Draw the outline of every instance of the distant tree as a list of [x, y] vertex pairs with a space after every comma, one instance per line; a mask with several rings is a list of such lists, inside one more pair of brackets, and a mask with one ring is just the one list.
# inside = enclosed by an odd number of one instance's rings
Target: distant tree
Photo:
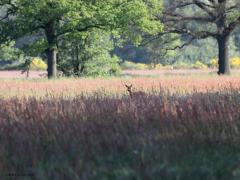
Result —
[[55, 78], [57, 74], [57, 59], [58, 47], [57, 45], [60, 38], [67, 34], [77, 32], [86, 32], [93, 29], [111, 30], [124, 32], [126, 32], [126, 37], [135, 39], [137, 41], [141, 39], [141, 33], [134, 34], [129, 30], [134, 27], [139, 32], [154, 33], [161, 31], [162, 27], [160, 23], [154, 19], [154, 13], [161, 11], [161, 0], [84, 0], [80, 1], [78, 0], [14, 0], [13, 6], [8, 6], [9, 12], [13, 12], [14, 18], [9, 18], [2, 27], [2, 31], [6, 32], [8, 37], [15, 39], [25, 35], [34, 34], [41, 32], [44, 32], [46, 43], [45, 51], [47, 55], [48, 63], [48, 78]]
[[[213, 38], [217, 40], [218, 46], [218, 61], [219, 67], [218, 74], [230, 74], [229, 49], [229, 41], [230, 37], [233, 32], [240, 24], [240, 1], [238, 0], [174, 0], [165, 1], [166, 10], [165, 8], [162, 16], [159, 16], [159, 19], [163, 21], [165, 25], [165, 33], [173, 33], [180, 34], [186, 37], [186, 43], [177, 47], [181, 48], [197, 39]], [[193, 11], [185, 11], [190, 8]]]

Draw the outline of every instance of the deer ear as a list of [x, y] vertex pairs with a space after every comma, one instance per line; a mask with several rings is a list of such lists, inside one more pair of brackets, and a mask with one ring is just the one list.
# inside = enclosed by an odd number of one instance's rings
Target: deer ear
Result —
[[129, 88], [133, 87], [132, 83], [129, 87], [131, 87]]

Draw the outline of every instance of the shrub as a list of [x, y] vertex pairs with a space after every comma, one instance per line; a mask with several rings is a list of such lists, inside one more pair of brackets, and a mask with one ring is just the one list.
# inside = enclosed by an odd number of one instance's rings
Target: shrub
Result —
[[214, 68], [216, 68], [218, 64], [218, 60], [215, 58], [214, 58], [210, 60], [209, 67]]
[[165, 65], [161, 68], [163, 69], [168, 70], [173, 70], [174, 69], [173, 65]]
[[173, 68], [176, 69], [190, 69], [191, 67], [192, 66], [186, 63], [181, 61], [177, 61], [177, 62], [173, 64]]
[[149, 69], [148, 65], [141, 63], [136, 63], [129, 61], [125, 61], [125, 62], [121, 64], [122, 69], [128, 69], [132, 70], [130, 69], [135, 70], [133, 69], [138, 70], [142, 70]]
[[202, 62], [198, 60], [199, 61], [194, 62], [196, 63], [192, 65], [192, 68], [197, 69], [207, 69], [208, 66], [203, 63]]
[[87, 76], [104, 76], [115, 75], [119, 75], [121, 70], [119, 64], [119, 58], [116, 56], [110, 57], [112, 56], [106, 55], [101, 55], [103, 56], [99, 56], [94, 59], [90, 61], [87, 61], [85, 65], [85, 70], [84, 68], [83, 74]]
[[149, 69], [157, 69], [155, 70], [163, 69], [164, 66], [160, 63], [156, 64], [152, 63], [150, 64], [149, 65]]
[[36, 57], [32, 59], [30, 66], [30, 70], [46, 70], [47, 68], [47, 64], [40, 58]]
[[148, 65], [148, 64], [139, 63], [129, 62], [131, 61], [126, 61], [123, 63], [122, 63], [121, 67], [124, 69], [144, 70], [151, 69], [159, 70], [160, 69], [170, 69], [168, 70], [175, 69], [192, 69], [190, 68], [199, 69], [204, 69], [208, 68], [208, 66], [200, 61], [199, 60], [195, 62], [197, 63], [192, 64], [181, 61], [178, 61], [171, 65], [163, 65], [159, 63], [160, 64], [154, 64], [152, 63]]
[[137, 63], [136, 65], [137, 69], [141, 70], [145, 70], [150, 68], [149, 67], [147, 64], [141, 63]]
[[231, 58], [231, 67], [234, 68], [240, 68], [240, 57], [235, 57]]
[[[240, 57], [234, 57], [230, 58], [230, 64], [232, 68], [240, 68]], [[211, 58], [209, 65], [209, 67], [214, 68], [218, 67], [218, 59], [216, 58], [212, 59]]]

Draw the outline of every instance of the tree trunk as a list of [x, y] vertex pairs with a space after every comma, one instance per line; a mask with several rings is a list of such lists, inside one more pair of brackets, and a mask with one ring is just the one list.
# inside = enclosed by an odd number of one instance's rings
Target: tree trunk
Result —
[[55, 48], [48, 48], [47, 51], [47, 57], [48, 61], [47, 63], [48, 67], [47, 69], [48, 77], [49, 79], [53, 79], [57, 77], [57, 52]]
[[52, 22], [51, 22], [47, 24], [45, 30], [46, 38], [47, 36], [48, 47], [46, 51], [47, 55], [48, 63], [47, 62], [48, 67], [47, 71], [49, 80], [50, 79], [53, 79], [57, 77], [57, 37], [55, 35], [54, 23]]
[[225, 36], [227, 35], [223, 36], [221, 36], [217, 38], [218, 46], [218, 63], [219, 67], [218, 74], [221, 75], [228, 74], [226, 75], [230, 74], [230, 68], [229, 51], [229, 40], [230, 36], [229, 35]]
[[80, 63], [79, 60], [79, 48], [77, 42], [76, 45], [74, 48], [74, 55], [75, 55], [73, 59], [74, 63], [73, 61], [73, 66], [74, 74], [76, 75], [80, 74], [79, 73], [80, 68], [79, 70]]

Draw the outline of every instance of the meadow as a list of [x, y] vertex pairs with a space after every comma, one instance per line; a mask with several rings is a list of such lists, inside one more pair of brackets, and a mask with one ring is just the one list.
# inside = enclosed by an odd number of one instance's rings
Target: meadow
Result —
[[[56, 80], [32, 79], [28, 80], [18, 79], [0, 79], [0, 176], [4, 179], [13, 179], [17, 177], [24, 179], [79, 179], [83, 180], [94, 179], [137, 179], [141, 180], [150, 179], [197, 179], [201, 180], [240, 179], [240, 76], [187, 76], [177, 75], [175, 76], [109, 78], [105, 79], [99, 78], [65, 79]], [[132, 84], [135, 92], [144, 90], [145, 94], [131, 97], [126, 91], [125, 84]]]

